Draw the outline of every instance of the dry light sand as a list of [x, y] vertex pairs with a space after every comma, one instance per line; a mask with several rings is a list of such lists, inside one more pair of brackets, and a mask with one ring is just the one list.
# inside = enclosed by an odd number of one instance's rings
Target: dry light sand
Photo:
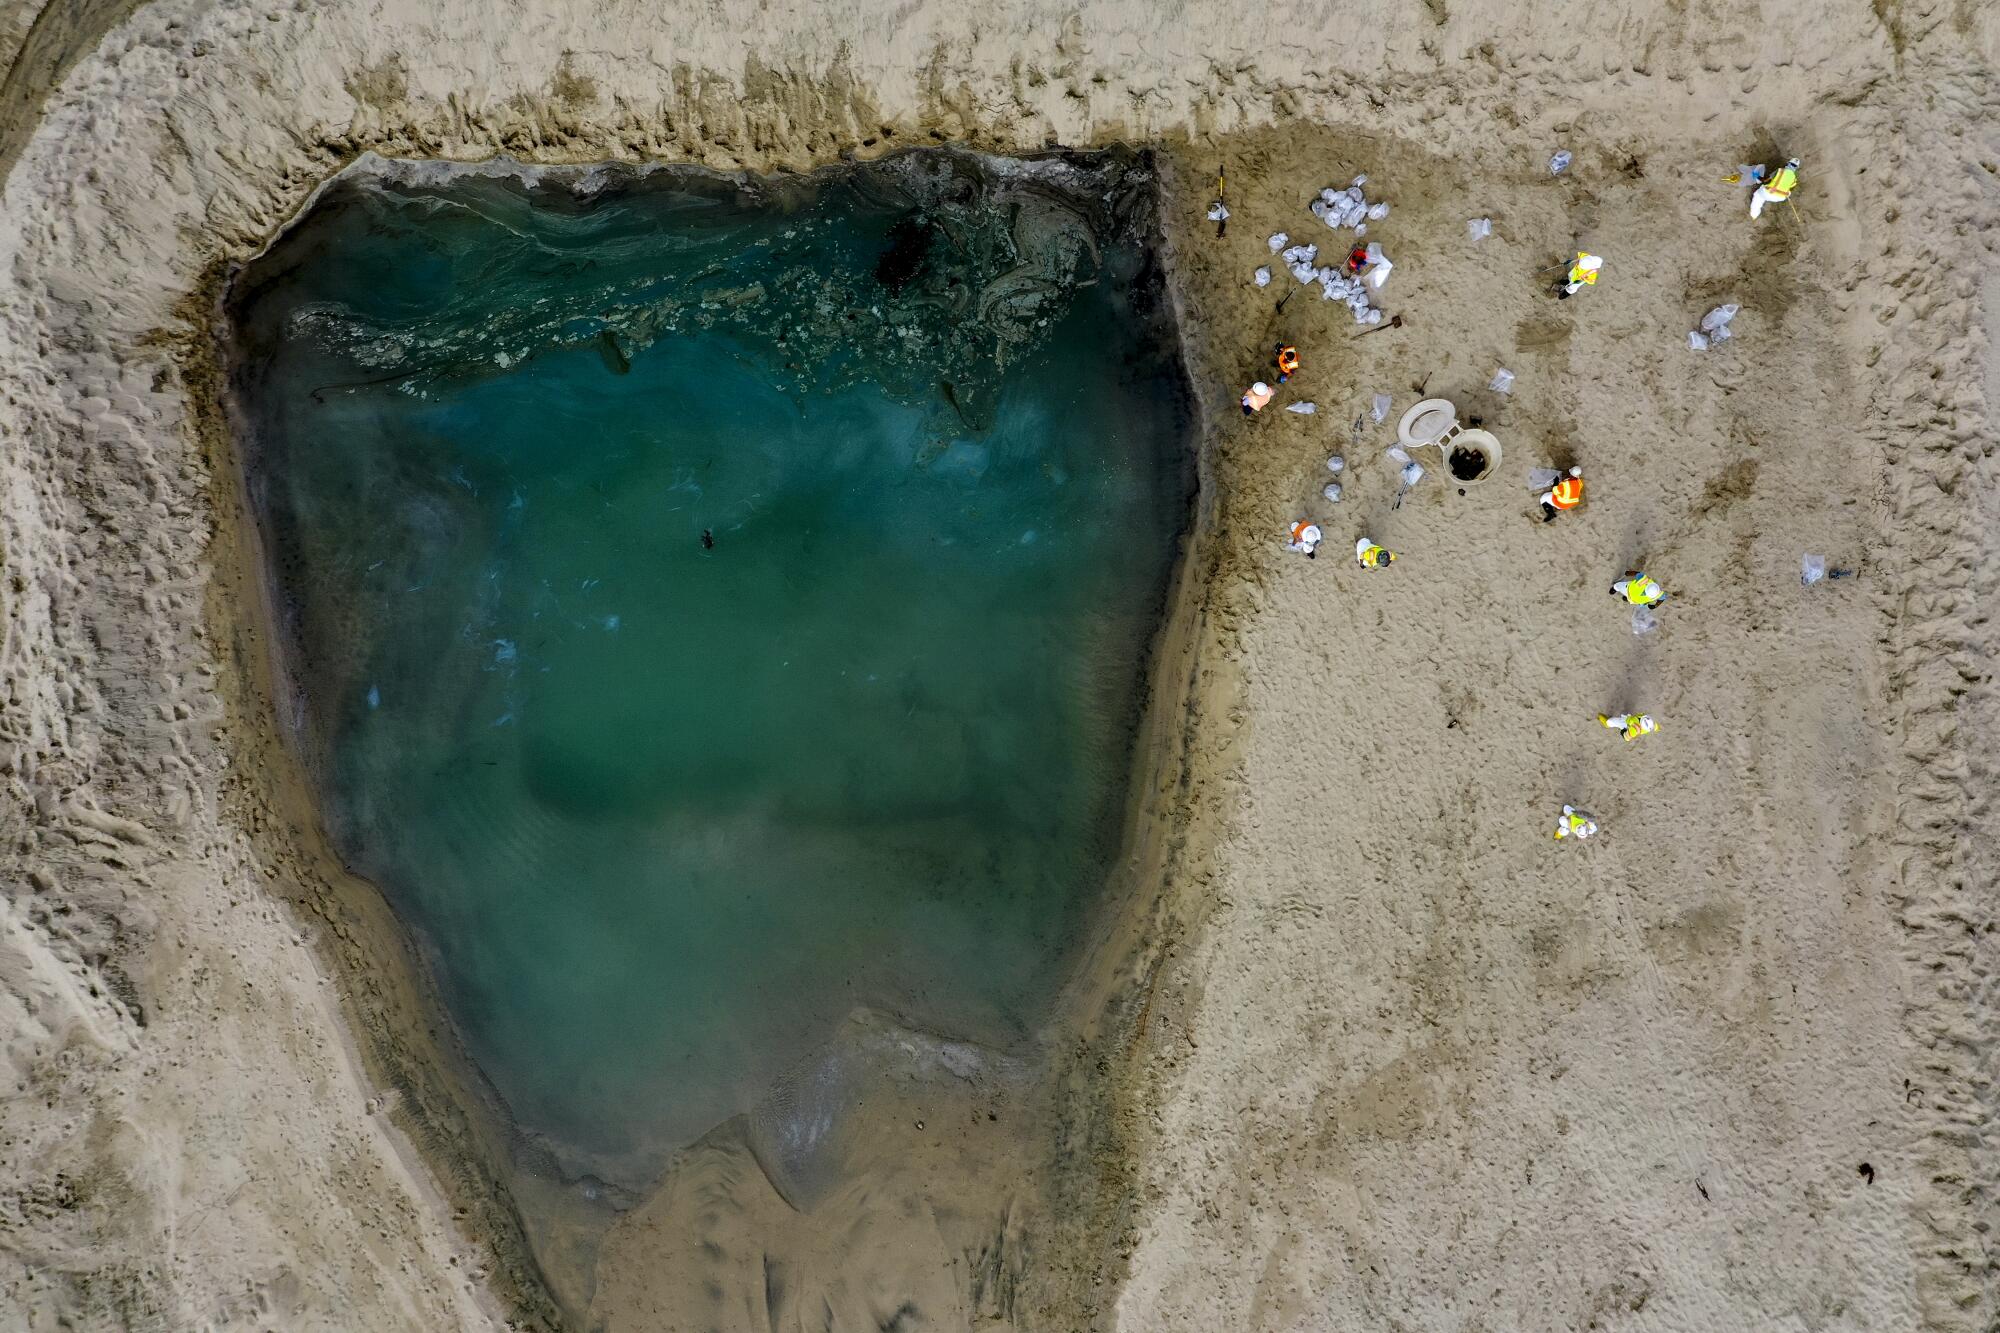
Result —
[[[2000, 11], [1966, 0], [1506, 6], [1484, 0], [1288, 5], [857, 4], [160, 0], [39, 7], [0, 3], [0, 605], [0, 1329], [437, 1329], [562, 1322], [496, 1179], [507, 1164], [377, 899], [329, 869], [268, 717], [275, 696], [213, 391], [210, 322], [218, 283], [354, 153], [798, 167], [942, 139], [1007, 151], [1124, 141], [1160, 147], [1171, 277], [1205, 411], [1203, 515], [1163, 657], [1127, 892], [1052, 1043], [1048, 1145], [1031, 1179], [962, 1127], [933, 1136], [987, 1213], [925, 1194], [917, 1157], [882, 1163], [883, 1192], [741, 1228], [706, 1205], [739, 1189], [747, 1157], [719, 1139], [612, 1230], [590, 1284], [556, 1292], [574, 1324], [607, 1328], [1975, 1330], [1995, 1327], [1993, 679], [2000, 211]], [[1372, 230], [1398, 264], [1383, 297], [1407, 326], [1361, 338], [1335, 306], [1250, 286], [1272, 230], [1327, 242], [1305, 201], [1360, 171], [1394, 211]], [[1407, 407], [1423, 388], [1483, 417], [1507, 450], [1500, 475], [1461, 497], [1435, 474], [1395, 510], [1385, 427], [1350, 425], [1377, 390]], [[1300, 343], [1317, 415], [1238, 416], [1233, 401], [1278, 336]], [[1724, 171], [1787, 149], [1807, 162], [1798, 204], [1751, 226]], [[1588, 505], [1549, 528], [1531, 520], [1527, 467], [1582, 462]], [[1604, 586], [1639, 563], [1673, 592], [1656, 634], [1636, 639]], [[1532, 275], [1576, 239], [1609, 259], [1602, 287], [1559, 306]], [[1741, 302], [1735, 341], [1695, 356], [1682, 335], [1718, 302]], [[1633, 706], [1663, 719], [1661, 734], [1627, 747], [1591, 720]], [[1581, 846], [1548, 837], [1561, 801], [1596, 811], [1604, 833]], [[1329, 531], [1319, 561], [1282, 553], [1278, 534], [1303, 514]], [[1803, 551], [1861, 569], [1856, 580], [1801, 589]], [[1365, 531], [1405, 556], [1365, 577], [1345, 553]], [[1228, 164], [1229, 234], [1202, 220], [1218, 162]], [[693, 1225], [736, 1267], [706, 1287]], [[1317, 498], [1334, 450], [1350, 459], [1346, 500]], [[782, 1301], [768, 1294], [770, 1262], [798, 1275]]]

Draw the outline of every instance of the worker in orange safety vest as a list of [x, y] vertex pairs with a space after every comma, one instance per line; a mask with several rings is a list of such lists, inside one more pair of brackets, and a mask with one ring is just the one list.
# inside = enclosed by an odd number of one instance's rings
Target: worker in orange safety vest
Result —
[[1544, 522], [1551, 522], [1561, 513], [1575, 509], [1580, 506], [1583, 496], [1583, 484], [1580, 467], [1574, 466], [1549, 489], [1539, 497]]

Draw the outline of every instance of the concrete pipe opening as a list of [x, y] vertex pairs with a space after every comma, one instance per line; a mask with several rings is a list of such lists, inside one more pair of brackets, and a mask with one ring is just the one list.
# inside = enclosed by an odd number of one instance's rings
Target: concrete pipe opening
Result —
[[1491, 476], [1500, 463], [1502, 451], [1498, 440], [1488, 432], [1476, 428], [1459, 431], [1446, 447], [1446, 470], [1460, 486], [1475, 484]]
[[1455, 407], [1448, 399], [1427, 399], [1419, 402], [1406, 412], [1399, 422], [1398, 433], [1399, 442], [1406, 447], [1422, 447], [1435, 444], [1451, 430], [1457, 421]]

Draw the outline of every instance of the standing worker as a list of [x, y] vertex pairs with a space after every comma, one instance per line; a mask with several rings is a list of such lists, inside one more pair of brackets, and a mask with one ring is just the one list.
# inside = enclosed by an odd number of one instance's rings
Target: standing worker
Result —
[[1553, 835], [1558, 841], [1567, 838], [1586, 839], [1598, 833], [1598, 826], [1592, 816], [1565, 803], [1562, 808], [1563, 812]]
[[1276, 349], [1276, 361], [1279, 383], [1285, 383], [1300, 368], [1300, 359], [1295, 346], [1280, 343]]
[[1557, 292], [1558, 299], [1567, 299], [1583, 287], [1596, 285], [1604, 262], [1602, 258], [1579, 250], [1574, 261], [1569, 268], [1566, 281]]
[[1264, 382], [1260, 380], [1253, 383], [1249, 390], [1241, 397], [1240, 401], [1244, 415], [1248, 416], [1263, 409], [1273, 399], [1273, 390]]
[[1648, 715], [1641, 713], [1622, 715], [1597, 715], [1597, 721], [1607, 729], [1619, 731], [1627, 742], [1655, 733], [1658, 728], [1657, 723]]
[[1321, 529], [1309, 520], [1301, 519], [1293, 524], [1290, 530], [1286, 549], [1290, 551], [1301, 552], [1309, 559], [1316, 558], [1316, 549], [1323, 537]]
[[1580, 506], [1583, 496], [1583, 485], [1580, 466], [1573, 466], [1551, 488], [1539, 497], [1544, 522], [1552, 522], [1560, 513], [1572, 510]]
[[1765, 182], [1759, 184], [1752, 195], [1749, 212], [1752, 219], [1758, 218], [1765, 204], [1785, 201], [1796, 187], [1800, 163], [1797, 158], [1792, 158]]
[[1364, 535], [1356, 542], [1356, 557], [1358, 562], [1364, 569], [1373, 570], [1385, 568], [1398, 558], [1395, 554]]
[[1639, 571], [1627, 571], [1625, 577], [1610, 586], [1610, 594], [1624, 599], [1634, 607], [1652, 606], [1663, 600], [1666, 594], [1662, 586]]

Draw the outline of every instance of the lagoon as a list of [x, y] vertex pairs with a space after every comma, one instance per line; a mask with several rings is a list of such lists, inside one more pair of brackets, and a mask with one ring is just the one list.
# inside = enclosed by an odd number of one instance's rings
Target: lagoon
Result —
[[337, 854], [383, 892], [419, 942], [452, 1021], [515, 1125], [573, 1170], [643, 1183], [676, 1148], [743, 1110], [858, 1009], [965, 1040], [1014, 1049], [1042, 1023], [1120, 850], [1145, 669], [1190, 508], [1192, 412], [1151, 243], [1152, 195], [1143, 162], [1110, 158], [1016, 163], [931, 150], [800, 177], [742, 178], [688, 170], [444, 168], [382, 164], [345, 174], [232, 286], [233, 402], [296, 714], [289, 718]]

